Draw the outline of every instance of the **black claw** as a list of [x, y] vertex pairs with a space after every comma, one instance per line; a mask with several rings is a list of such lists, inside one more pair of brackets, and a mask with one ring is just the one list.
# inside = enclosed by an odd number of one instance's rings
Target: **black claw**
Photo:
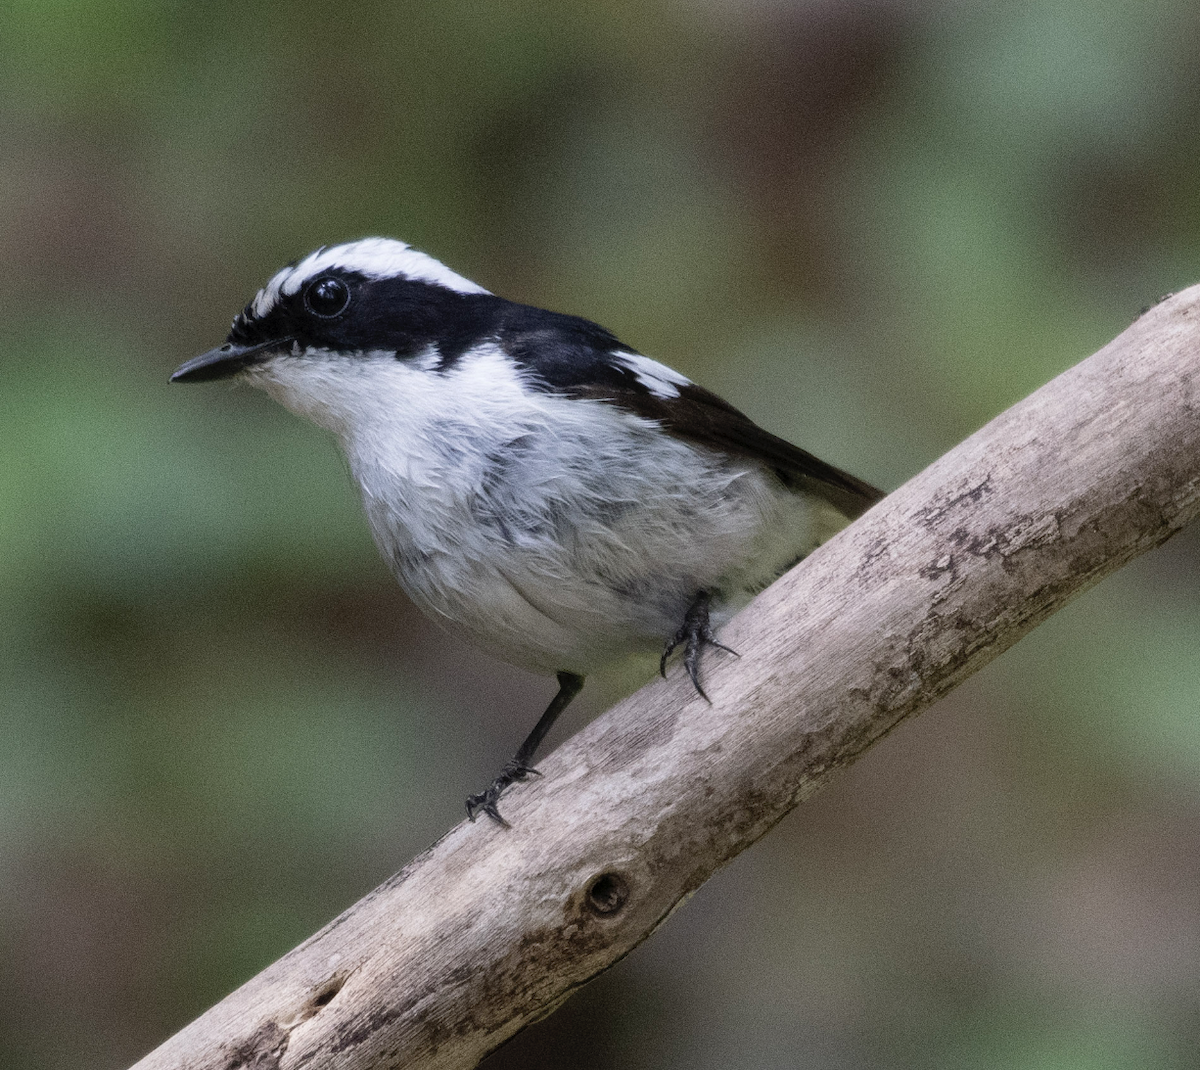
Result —
[[684, 656], [684, 666], [696, 690], [705, 701], [710, 701], [699, 681], [698, 671], [699, 667], [699, 659], [704, 638], [698, 630], [689, 637]]
[[504, 791], [513, 784], [542, 774], [530, 765], [540, 743], [554, 722], [583, 686], [584, 678], [577, 674], [564, 671], [558, 673], [559, 691], [529, 735], [490, 786], [483, 792], [469, 796], [466, 801], [467, 816], [473, 822], [480, 811], [505, 828], [512, 827], [500, 814], [497, 805]]
[[665, 680], [666, 676], [666, 664], [668, 659], [677, 647], [688, 638], [688, 633], [685, 627], [681, 627], [670, 641], [666, 645], [660, 660], [660, 674]]
[[469, 820], [474, 822], [478, 812], [481, 812], [503, 827], [510, 828], [510, 823], [499, 813], [496, 803], [499, 797], [499, 792], [492, 798], [492, 791], [490, 787], [487, 792], [471, 795], [466, 801], [466, 809]]
[[530, 777], [542, 775], [536, 768], [514, 761], [507, 763], [495, 780], [484, 792], [471, 795], [466, 799], [466, 809], [468, 817], [473, 823], [478, 812], [482, 812], [504, 827], [511, 827], [498, 811], [497, 804], [504, 791], [513, 784], [523, 782]]
[[686, 613], [683, 623], [672, 639], [667, 644], [660, 660], [660, 673], [666, 678], [666, 661], [678, 646], [685, 643], [684, 666], [698, 694], [706, 701], [710, 701], [699, 681], [699, 662], [704, 646], [712, 646], [738, 657], [738, 652], [716, 640], [709, 621], [710, 592], [700, 591]]

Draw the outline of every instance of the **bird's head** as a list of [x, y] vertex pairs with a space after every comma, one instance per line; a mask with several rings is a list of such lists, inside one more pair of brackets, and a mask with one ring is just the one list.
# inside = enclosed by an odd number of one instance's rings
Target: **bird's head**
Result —
[[190, 382], [242, 376], [253, 382], [272, 366], [276, 376], [288, 361], [315, 360], [335, 362], [388, 354], [393, 360], [419, 355], [432, 344], [445, 344], [448, 326], [472, 319], [463, 307], [489, 292], [401, 241], [384, 238], [368, 238], [321, 249], [277, 272], [235, 319], [224, 344], [183, 364], [171, 375], [171, 382]]

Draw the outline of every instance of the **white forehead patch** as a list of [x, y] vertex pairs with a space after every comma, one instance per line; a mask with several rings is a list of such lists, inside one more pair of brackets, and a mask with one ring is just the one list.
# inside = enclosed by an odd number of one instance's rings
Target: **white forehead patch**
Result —
[[454, 272], [435, 259], [401, 241], [384, 238], [369, 238], [318, 249], [293, 266], [281, 269], [258, 294], [252, 303], [254, 316], [262, 317], [277, 303], [281, 295], [294, 295], [309, 280], [328, 270], [338, 268], [357, 272], [371, 279], [398, 277], [428, 282], [465, 294], [488, 294], [487, 290]]
[[691, 385], [691, 381], [680, 373], [669, 367], [639, 354], [626, 352], [614, 352], [613, 357], [632, 371], [637, 381], [655, 396], [664, 399], [676, 398], [680, 395], [679, 387]]

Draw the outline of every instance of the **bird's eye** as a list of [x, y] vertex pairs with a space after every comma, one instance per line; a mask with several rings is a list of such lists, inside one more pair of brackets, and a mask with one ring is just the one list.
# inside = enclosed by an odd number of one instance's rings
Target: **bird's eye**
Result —
[[346, 282], [334, 277], [324, 277], [316, 280], [307, 286], [304, 292], [304, 303], [308, 310], [314, 314], [323, 318], [332, 318], [343, 312], [350, 302], [350, 292]]

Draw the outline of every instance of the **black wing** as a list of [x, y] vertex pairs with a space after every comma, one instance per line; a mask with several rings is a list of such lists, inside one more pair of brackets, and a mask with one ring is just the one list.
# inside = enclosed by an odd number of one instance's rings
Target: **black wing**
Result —
[[758, 426], [738, 409], [704, 388], [690, 384], [679, 386], [679, 397], [662, 398], [644, 388], [618, 391], [601, 387], [585, 387], [573, 392], [574, 396], [602, 397], [640, 416], [657, 421], [679, 437], [703, 446], [759, 462], [773, 469], [782, 481], [791, 488], [823, 498], [849, 519], [855, 519], [885, 496], [884, 492]]
[[712, 449], [757, 461], [773, 469], [787, 486], [822, 498], [849, 519], [854, 519], [885, 496], [884, 492], [762, 429], [739, 410], [706, 389], [687, 382], [671, 382], [669, 388], [652, 389], [635, 365], [624, 361], [622, 355], [640, 356], [620, 344], [610, 332], [587, 320], [510, 304], [506, 323], [499, 333], [506, 350], [530, 375], [531, 385], [573, 397], [605, 400], [639, 416], [654, 420], [678, 437]]

